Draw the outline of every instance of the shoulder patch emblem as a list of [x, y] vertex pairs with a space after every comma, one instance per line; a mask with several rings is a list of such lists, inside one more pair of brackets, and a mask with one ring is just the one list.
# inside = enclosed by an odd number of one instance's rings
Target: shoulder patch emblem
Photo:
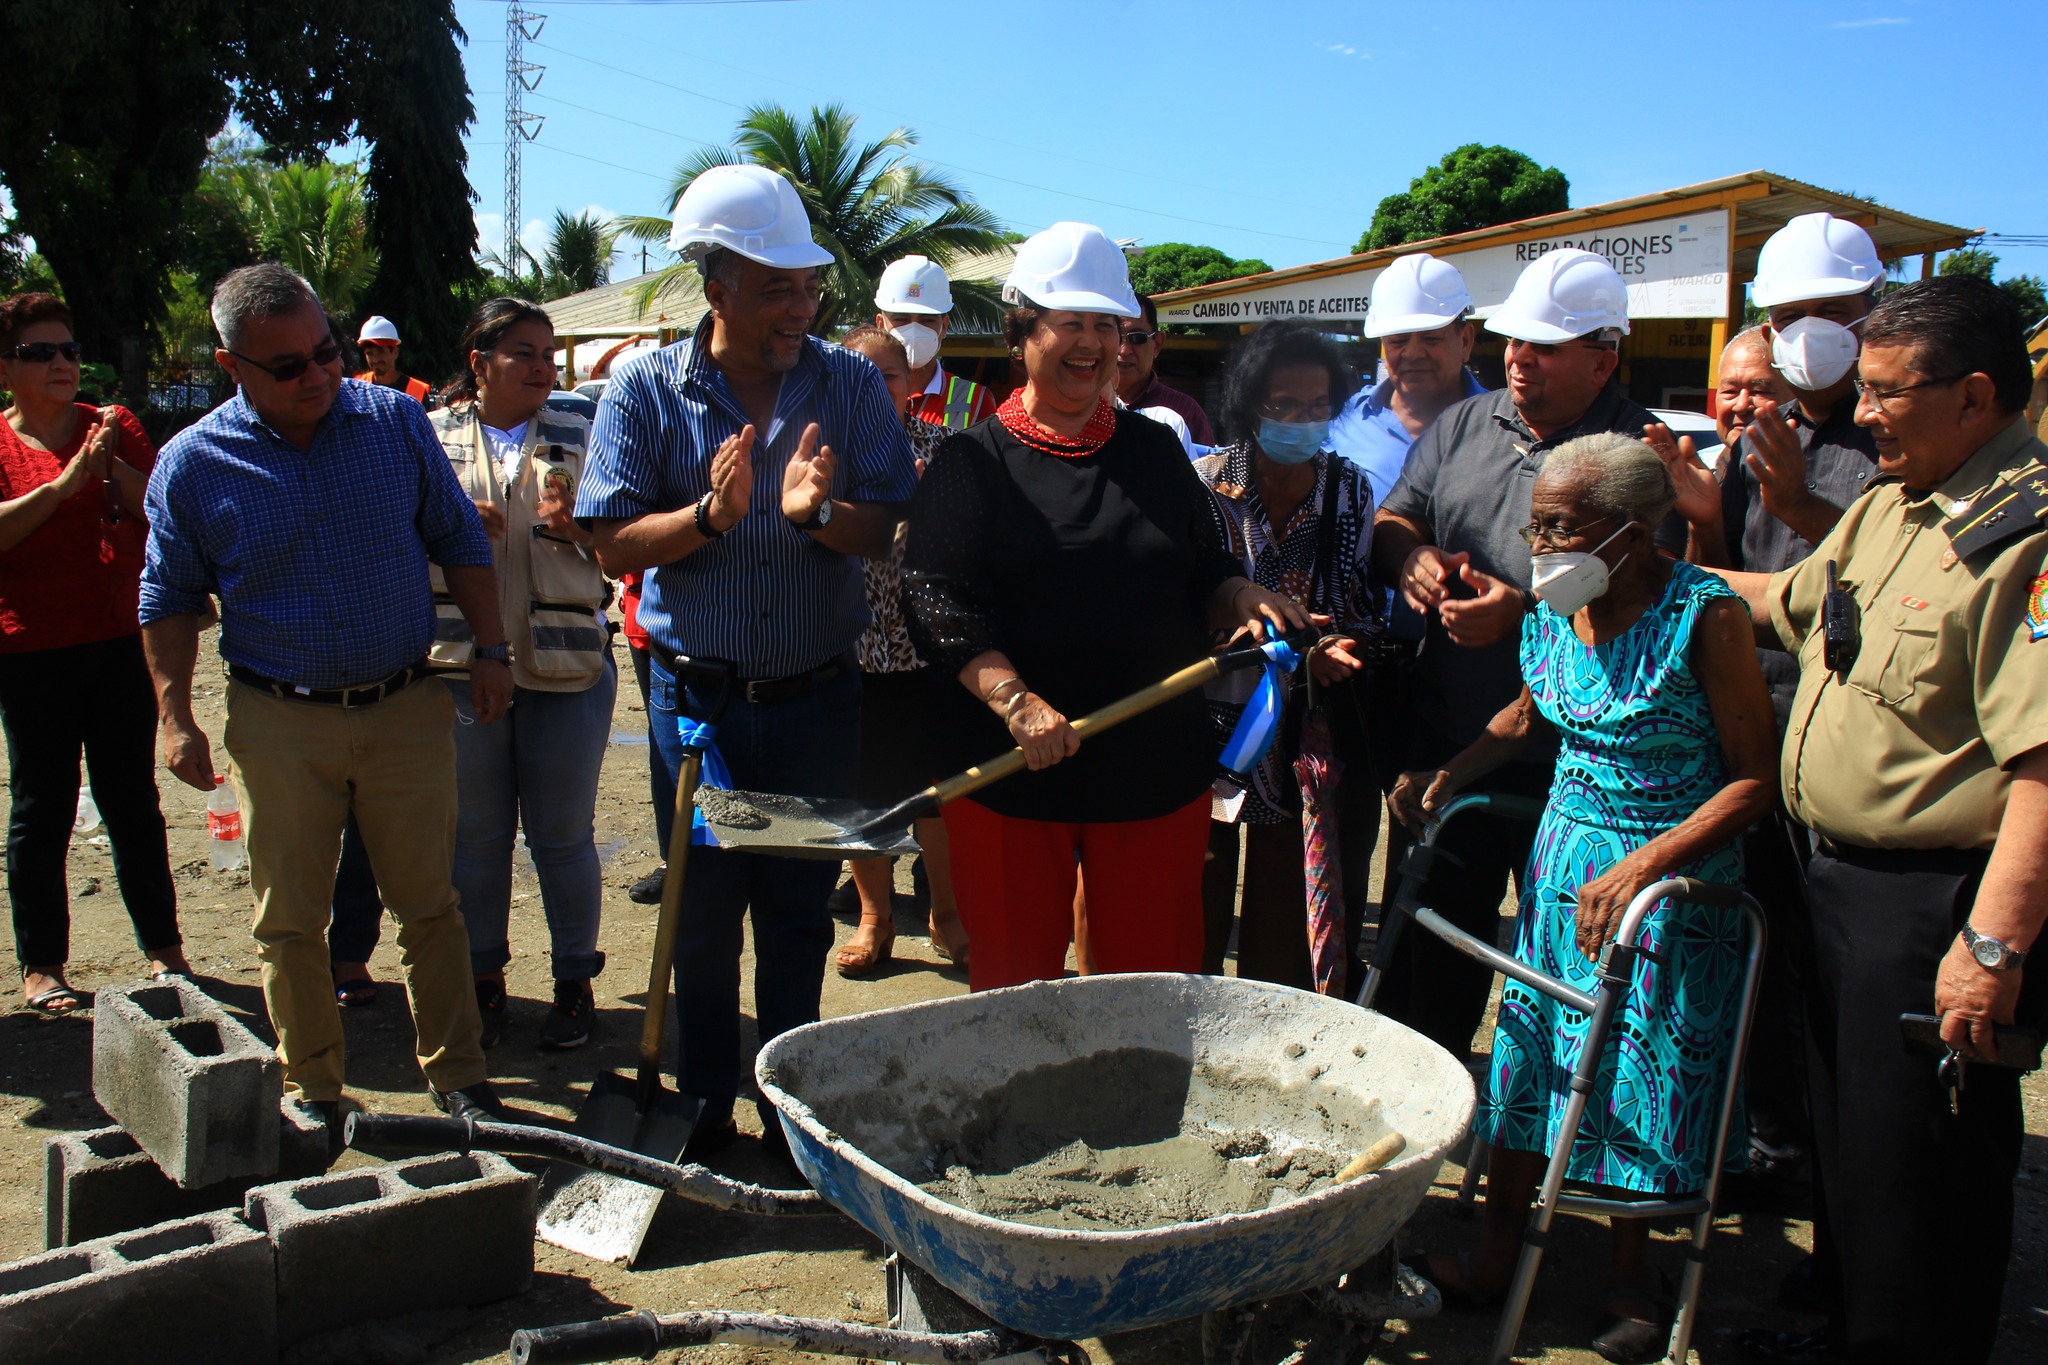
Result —
[[2031, 585], [2028, 595], [2025, 618], [2030, 631], [2031, 640], [2038, 641], [2048, 637], [2048, 572], [2036, 577]]

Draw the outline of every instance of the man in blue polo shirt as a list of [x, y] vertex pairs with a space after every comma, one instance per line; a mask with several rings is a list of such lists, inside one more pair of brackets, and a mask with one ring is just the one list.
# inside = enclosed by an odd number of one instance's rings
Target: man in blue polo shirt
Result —
[[[671, 245], [699, 263], [711, 312], [692, 337], [630, 363], [611, 380], [601, 405], [575, 513], [594, 528], [599, 561], [609, 574], [646, 571], [639, 620], [650, 637], [650, 732], [671, 773], [682, 765], [681, 719], [706, 720], [725, 677], [738, 679], [716, 741], [737, 788], [817, 796], [852, 796], [857, 773], [860, 675], [852, 652], [869, 619], [858, 556], [883, 556], [917, 483], [913, 453], [879, 371], [867, 360], [807, 334], [820, 302], [818, 269], [832, 258], [812, 241], [803, 204], [783, 177], [754, 165], [705, 170], [677, 201]], [[761, 1041], [816, 1019], [833, 929], [825, 904], [839, 865], [704, 847], [689, 856], [675, 968], [681, 1090], [706, 1102], [688, 1152], [694, 1160], [728, 1143], [736, 1131], [730, 1114], [742, 1078], [738, 992], [743, 920], [751, 909], [756, 962], [755, 1016]], [[763, 1106], [764, 1141], [780, 1144], [781, 1127]]]
[[311, 287], [284, 266], [266, 263], [231, 272], [216, 288], [210, 310], [222, 344], [215, 358], [238, 383], [238, 395], [166, 443], [146, 490], [149, 531], [140, 607], [145, 649], [156, 686], [167, 766], [183, 781], [210, 793], [216, 782], [209, 741], [194, 719], [191, 691], [199, 634], [219, 598], [220, 651], [230, 675], [224, 740], [240, 796], [267, 1004], [288, 1089], [334, 1124], [344, 1081], [344, 1043], [325, 940], [344, 822], [353, 813], [387, 907], [397, 920], [420, 1062], [438, 1105], [450, 1114], [487, 1116], [497, 1108], [486, 1077], [464, 925], [451, 879], [456, 815], [452, 702], [443, 686], [424, 685], [436, 618], [427, 564], [437, 563], [479, 646], [470, 692], [479, 724], [502, 716], [513, 691], [488, 540], [420, 405], [401, 391], [341, 378], [341, 351]]

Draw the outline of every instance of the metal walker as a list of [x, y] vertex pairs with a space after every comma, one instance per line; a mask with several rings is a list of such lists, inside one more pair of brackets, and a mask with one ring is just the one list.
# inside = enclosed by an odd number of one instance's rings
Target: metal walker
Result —
[[[1665, 1365], [1684, 1365], [1697, 1324], [1706, 1249], [1741, 1080], [1766, 943], [1766, 929], [1759, 904], [1740, 888], [1688, 878], [1665, 878], [1644, 889], [1632, 901], [1599, 966], [1599, 986], [1591, 995], [1548, 975], [1451, 924], [1418, 900], [1436, 858], [1438, 837], [1451, 818], [1483, 809], [1510, 818], [1540, 818], [1541, 802], [1482, 793], [1454, 798], [1410, 851], [1396, 895], [1385, 913], [1371, 968], [1356, 1003], [1370, 1009], [1401, 929], [1408, 920], [1477, 962], [1588, 1015], [1590, 1023], [1570, 1085], [1559, 1141], [1551, 1152], [1489, 1357], [1497, 1365], [1511, 1361], [1554, 1219], [1559, 1211], [1623, 1218], [1690, 1218], [1691, 1233]], [[1563, 1191], [1572, 1149], [1606, 1053], [1613, 1021], [1629, 991], [1636, 959], [1650, 955], [1636, 944], [1641, 925], [1651, 909], [1664, 898], [1732, 909], [1748, 917], [1750, 936], [1736, 1033], [1703, 1190], [1687, 1197], [1625, 1201]], [[1477, 1141], [1461, 1199], [1470, 1200], [1481, 1150]]]

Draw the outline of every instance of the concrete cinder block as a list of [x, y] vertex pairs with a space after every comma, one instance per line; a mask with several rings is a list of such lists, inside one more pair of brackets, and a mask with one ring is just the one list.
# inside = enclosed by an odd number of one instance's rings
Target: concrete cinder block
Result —
[[313, 1179], [257, 1187], [248, 1193], [243, 1216], [249, 1225], [267, 1232], [276, 1251], [278, 1331], [281, 1345], [365, 1319], [390, 1317], [421, 1310], [462, 1307], [517, 1295], [527, 1288], [533, 1273], [537, 1178], [520, 1172], [498, 1155], [478, 1152], [427, 1156], [383, 1166], [353, 1169]]
[[104, 989], [95, 998], [93, 1081], [96, 1100], [180, 1188], [192, 1189], [243, 1176], [272, 1177], [278, 1172], [279, 1129], [275, 1119], [282, 1092], [282, 1070], [271, 1049], [189, 981]]
[[275, 1261], [269, 1240], [230, 1213], [216, 1212], [85, 1243], [0, 1266], [0, 1360], [12, 1365], [76, 1365], [80, 1362], [149, 1361], [153, 1365], [272, 1365], [276, 1357]]
[[[46, 1139], [46, 1247], [53, 1249], [219, 1209], [240, 1210], [247, 1190], [264, 1177], [243, 1177], [189, 1190], [179, 1189], [124, 1128], [109, 1127], [96, 1130], [58, 1134]], [[327, 1130], [317, 1115], [286, 1099], [280, 1105], [279, 1173], [292, 1180], [322, 1174], [329, 1167]]]

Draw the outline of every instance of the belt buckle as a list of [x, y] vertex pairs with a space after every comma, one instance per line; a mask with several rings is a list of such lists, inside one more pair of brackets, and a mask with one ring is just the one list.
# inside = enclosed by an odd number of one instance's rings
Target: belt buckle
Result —
[[744, 689], [743, 697], [746, 702], [751, 705], [765, 704], [765, 694], [757, 693], [757, 688], [765, 682], [770, 682], [774, 680], [748, 680], [743, 685]]

